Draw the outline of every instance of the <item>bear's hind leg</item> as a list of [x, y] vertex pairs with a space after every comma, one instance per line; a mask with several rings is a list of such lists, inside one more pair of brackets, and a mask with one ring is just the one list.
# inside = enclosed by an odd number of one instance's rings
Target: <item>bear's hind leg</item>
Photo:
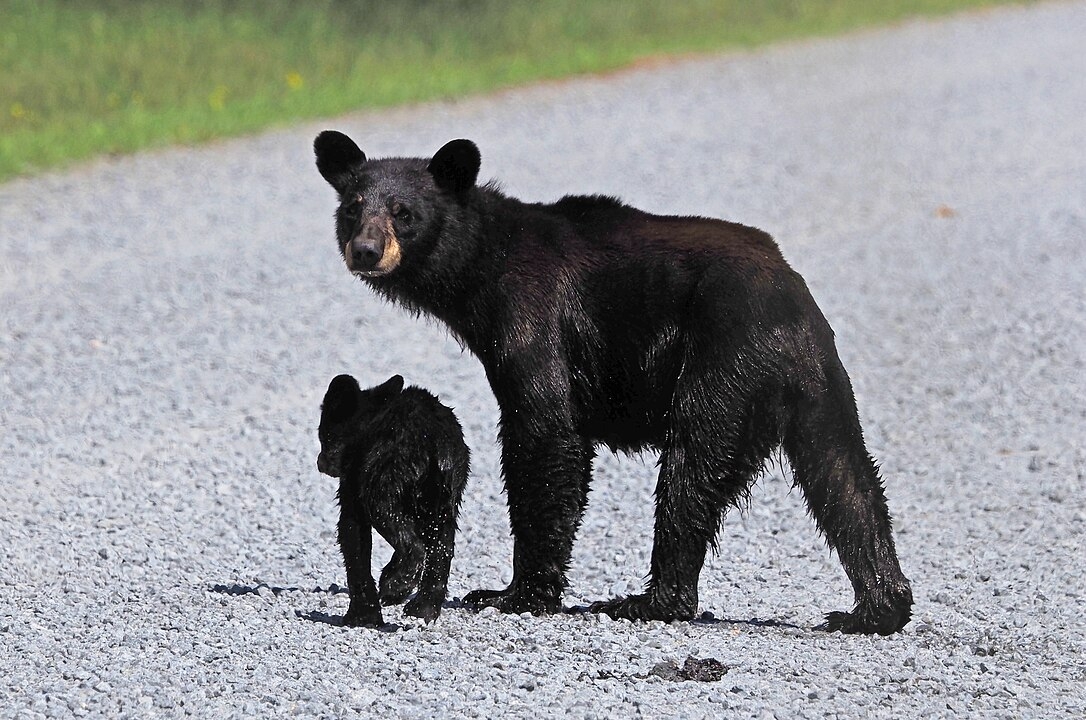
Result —
[[801, 391], [783, 441], [783, 446], [792, 466], [796, 482], [802, 489], [808, 508], [832, 549], [836, 551], [853, 586], [856, 604], [852, 612], [831, 612], [817, 629], [850, 633], [876, 633], [886, 635], [899, 631], [910, 619], [912, 602], [911, 586], [899, 566], [883, 487], [875, 463], [866, 451], [851, 389], [844, 369], [838, 364], [829, 368], [826, 388]]

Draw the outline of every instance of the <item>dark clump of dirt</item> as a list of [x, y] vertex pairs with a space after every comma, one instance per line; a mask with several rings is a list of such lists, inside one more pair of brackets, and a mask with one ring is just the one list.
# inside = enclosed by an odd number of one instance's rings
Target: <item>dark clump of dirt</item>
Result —
[[686, 681], [711, 682], [719, 681], [727, 673], [729, 668], [715, 658], [708, 658], [700, 659], [693, 656], [688, 656], [681, 667], [673, 660], [668, 660], [657, 663], [647, 674], [628, 674], [605, 669], [598, 669], [593, 676], [583, 672], [580, 679], [585, 680], [595, 680], [626, 679], [630, 678], [647, 679], [651, 677], [657, 677], [667, 681], [677, 682]]
[[656, 676], [669, 681], [688, 681], [711, 682], [719, 681], [729, 669], [715, 658], [708, 658], [700, 659], [693, 656], [688, 656], [681, 667], [673, 660], [664, 661], [656, 664], [649, 673], [650, 676]]

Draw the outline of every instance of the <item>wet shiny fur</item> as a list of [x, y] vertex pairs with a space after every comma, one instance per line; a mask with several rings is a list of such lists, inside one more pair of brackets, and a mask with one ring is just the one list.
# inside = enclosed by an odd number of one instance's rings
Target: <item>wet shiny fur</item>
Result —
[[[404, 612], [430, 622], [437, 618], [446, 595], [448, 578], [453, 555], [458, 510], [469, 470], [469, 453], [456, 415], [428, 392], [418, 387], [403, 388], [403, 378], [397, 375], [377, 387], [362, 390], [352, 376], [340, 375], [331, 381], [323, 402], [319, 432], [321, 450], [317, 463], [320, 472], [340, 480], [338, 496], [341, 508], [338, 536], [345, 564], [351, 603], [343, 621], [348, 625], [381, 626], [381, 606], [403, 602], [417, 585], [418, 593], [405, 605]], [[379, 590], [371, 575], [371, 526], [394, 548], [394, 555], [381, 573]]]
[[[697, 612], [699, 573], [727, 510], [746, 495], [771, 453], [782, 447], [815, 522], [839, 557], [855, 591], [854, 609], [827, 615], [822, 629], [887, 634], [900, 630], [910, 618], [911, 588], [898, 563], [882, 482], [864, 443], [850, 381], [834, 346], [833, 333], [801, 278], [787, 263], [768, 234], [750, 227], [714, 219], [651, 215], [608, 197], [567, 197], [551, 204], [522, 202], [489, 185], [476, 185], [481, 156], [472, 142], [454, 139], [429, 159], [401, 158], [371, 160], [345, 135], [327, 130], [314, 142], [319, 172], [339, 193], [335, 240], [349, 268], [387, 299], [439, 319], [481, 360], [501, 411], [502, 466], [514, 539], [513, 578], [508, 588], [471, 592], [464, 600], [510, 612], [552, 613], [559, 609], [574, 539], [585, 508], [594, 454], [600, 444], [616, 451], [655, 450], [659, 455], [654, 541], [649, 578], [643, 594], [594, 603], [592, 610], [631, 619], [689, 619]], [[382, 271], [377, 230], [390, 222], [400, 252], [393, 270]]]

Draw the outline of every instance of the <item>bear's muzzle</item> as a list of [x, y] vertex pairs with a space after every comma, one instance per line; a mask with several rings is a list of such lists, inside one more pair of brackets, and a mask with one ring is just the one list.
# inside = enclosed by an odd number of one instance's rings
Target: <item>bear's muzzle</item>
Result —
[[401, 247], [390, 216], [385, 213], [365, 222], [357, 234], [344, 245], [343, 252], [344, 258], [349, 270], [362, 277], [377, 277], [388, 274], [399, 265], [401, 257]]

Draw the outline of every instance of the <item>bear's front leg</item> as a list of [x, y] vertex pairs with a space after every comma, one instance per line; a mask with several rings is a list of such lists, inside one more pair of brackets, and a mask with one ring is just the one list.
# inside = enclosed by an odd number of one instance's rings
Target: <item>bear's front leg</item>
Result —
[[345, 564], [350, 601], [348, 610], [344, 617], [344, 625], [351, 626], [380, 627], [383, 621], [377, 590], [370, 569], [372, 545], [371, 528], [368, 515], [357, 503], [341, 498], [342, 505], [338, 529], [338, 537]]
[[467, 594], [463, 601], [479, 606], [492, 606], [505, 613], [549, 614], [559, 611], [575, 535], [583, 515], [591, 473], [592, 449], [586, 440], [571, 433], [568, 424], [563, 432], [554, 429], [550, 434], [533, 434], [530, 428], [506, 421], [507, 414], [503, 412], [502, 433], [502, 463], [514, 544], [512, 582], [503, 590], [477, 590]]

